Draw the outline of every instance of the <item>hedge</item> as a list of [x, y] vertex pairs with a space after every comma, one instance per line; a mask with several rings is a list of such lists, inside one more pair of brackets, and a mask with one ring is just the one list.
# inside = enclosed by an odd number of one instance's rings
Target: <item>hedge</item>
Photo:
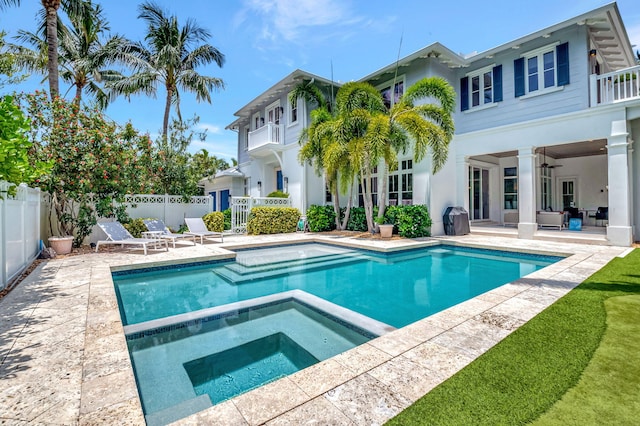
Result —
[[224, 232], [224, 214], [221, 212], [211, 212], [203, 216], [203, 220], [207, 227], [208, 231], [220, 232]]
[[295, 208], [285, 207], [254, 207], [250, 212], [247, 223], [247, 233], [255, 235], [264, 234], [290, 233], [296, 231], [297, 225], [301, 215], [299, 210]]

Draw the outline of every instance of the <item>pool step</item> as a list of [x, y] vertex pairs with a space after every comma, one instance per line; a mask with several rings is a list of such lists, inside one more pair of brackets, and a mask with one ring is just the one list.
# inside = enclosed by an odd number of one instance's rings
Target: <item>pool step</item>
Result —
[[232, 284], [239, 284], [259, 279], [264, 279], [301, 273], [325, 269], [339, 265], [352, 264], [363, 262], [367, 258], [360, 256], [330, 255], [332, 256], [322, 256], [322, 259], [314, 258], [299, 260], [292, 263], [286, 263], [275, 269], [262, 265], [254, 267], [244, 267], [241, 272], [235, 269], [233, 264], [223, 266], [213, 269], [214, 273], [228, 282]]
[[[281, 260], [278, 262], [274, 262], [255, 264], [245, 264], [238, 262], [232, 263], [225, 265], [225, 268], [231, 270], [240, 275], [254, 274], [258, 272], [273, 270], [279, 270], [285, 268], [301, 265], [307, 265], [340, 259], [347, 257], [353, 257], [355, 254], [348, 254], [341, 253], [337, 254], [328, 254], [302, 258], [294, 258], [287, 260]], [[360, 255], [355, 252], [356, 257]]]

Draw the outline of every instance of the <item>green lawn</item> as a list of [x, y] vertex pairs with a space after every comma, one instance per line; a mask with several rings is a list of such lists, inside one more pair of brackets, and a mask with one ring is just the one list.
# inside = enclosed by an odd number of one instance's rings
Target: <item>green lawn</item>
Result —
[[489, 351], [390, 421], [389, 425], [433, 424], [470, 425], [474, 424], [505, 425], [530, 423], [563, 425], [570, 424], [637, 424], [640, 412], [640, 250], [635, 250], [622, 259], [617, 258]]

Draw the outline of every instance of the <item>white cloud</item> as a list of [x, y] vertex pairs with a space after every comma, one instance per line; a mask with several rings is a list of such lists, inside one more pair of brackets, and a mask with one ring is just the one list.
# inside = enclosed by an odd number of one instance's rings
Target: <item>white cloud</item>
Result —
[[221, 126], [213, 124], [207, 123], [201, 123], [197, 126], [198, 130], [206, 130], [208, 135], [209, 134], [221, 134], [223, 129]]
[[353, 17], [347, 1], [327, 0], [244, 0], [245, 8], [236, 16], [235, 21], [236, 26], [247, 21], [249, 13], [260, 16], [262, 23], [262, 27], [260, 31], [260, 36], [263, 40], [276, 42], [281, 39], [288, 41], [296, 41], [300, 39], [302, 32], [327, 26], [352, 24], [360, 19]]
[[640, 23], [631, 26], [627, 28], [627, 31], [631, 44], [634, 45], [634, 51], [639, 50], [640, 50]]

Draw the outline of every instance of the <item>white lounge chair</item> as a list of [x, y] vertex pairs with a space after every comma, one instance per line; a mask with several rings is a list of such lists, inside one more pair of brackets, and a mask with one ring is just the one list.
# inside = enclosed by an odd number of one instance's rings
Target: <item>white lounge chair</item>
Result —
[[180, 239], [184, 239], [188, 238], [193, 240], [193, 245], [196, 246], [196, 236], [194, 235], [183, 234], [173, 233], [168, 229], [162, 220], [156, 219], [151, 220], [142, 220], [149, 231], [156, 232], [158, 237], [172, 242], [174, 249], [176, 246], [176, 240]]
[[163, 245], [166, 251], [168, 251], [168, 245], [166, 240], [156, 239], [134, 238], [121, 223], [117, 222], [110, 222], [98, 223], [98, 226], [104, 231], [108, 238], [105, 240], [98, 241], [96, 245], [96, 252], [97, 252], [101, 244], [120, 244], [121, 246], [128, 245], [142, 245], [145, 255], [147, 255], [147, 246], [152, 245], [157, 248], [158, 244]]
[[223, 243], [223, 233], [221, 232], [209, 231], [206, 226], [202, 218], [185, 218], [185, 222], [189, 230], [186, 234], [195, 236], [200, 237], [201, 244], [203, 244], [203, 238], [220, 238]]

